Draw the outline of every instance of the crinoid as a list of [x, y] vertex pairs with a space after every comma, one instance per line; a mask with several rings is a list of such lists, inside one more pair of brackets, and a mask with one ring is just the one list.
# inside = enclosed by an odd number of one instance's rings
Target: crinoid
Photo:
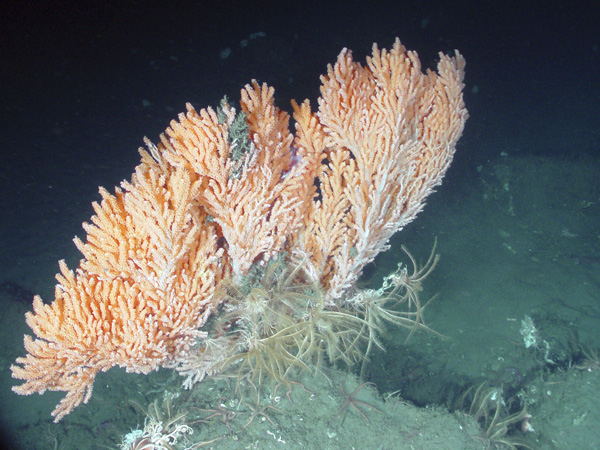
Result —
[[600, 369], [600, 355], [598, 349], [593, 347], [585, 346], [580, 346], [580, 352], [582, 356], [582, 360], [580, 363], [573, 366], [575, 369], [588, 371], [591, 372]]
[[423, 322], [423, 310], [433, 298], [428, 301], [425, 305], [421, 305], [419, 294], [423, 289], [422, 283], [431, 273], [435, 268], [439, 260], [439, 254], [435, 253], [437, 246], [437, 237], [436, 237], [429, 257], [426, 263], [420, 267], [412, 255], [403, 244], [401, 248], [411, 261], [413, 271], [409, 274], [408, 266], [399, 264], [396, 272], [384, 279], [384, 287], [393, 286], [392, 293], [399, 296], [399, 302], [407, 304], [407, 310], [411, 320], [411, 335]]
[[422, 305], [419, 295], [423, 289], [422, 284], [424, 280], [435, 268], [439, 260], [439, 255], [435, 253], [437, 242], [436, 238], [429, 257], [426, 263], [420, 267], [412, 255], [405, 246], [401, 247], [411, 262], [413, 272], [409, 273], [408, 265], [399, 263], [396, 271], [384, 279], [382, 288], [377, 291], [379, 298], [372, 306], [374, 316], [379, 320], [410, 329], [407, 341], [413, 333], [421, 327], [425, 327], [429, 331], [433, 331], [424, 324], [423, 315], [425, 309], [435, 296]]
[[293, 266], [283, 257], [275, 258], [265, 265], [256, 265], [241, 279], [223, 281], [218, 294], [222, 299], [223, 309], [212, 322], [210, 335], [202, 342], [203, 348], [185, 369], [188, 376], [187, 386], [209, 374], [219, 374], [236, 378], [236, 390], [249, 387], [259, 396], [265, 382], [291, 389], [293, 376], [303, 371], [317, 372], [325, 360], [332, 364], [341, 362], [349, 366], [365, 362], [372, 349], [377, 346], [383, 348], [380, 338], [388, 324], [411, 329], [409, 336], [418, 328], [430, 329], [424, 324], [422, 315], [427, 304], [421, 304], [419, 296], [422, 281], [433, 270], [438, 259], [434, 247], [427, 263], [420, 267], [410, 253], [404, 249], [413, 265], [411, 274], [406, 265], [399, 265], [397, 271], [384, 279], [383, 286], [377, 290], [359, 290], [337, 299], [331, 299], [318, 281], [309, 281], [302, 263]]
[[[515, 412], [511, 413], [503, 400], [503, 388], [491, 387], [487, 381], [480, 384], [477, 388], [471, 387], [462, 395], [459, 401], [459, 408], [474, 419], [479, 425], [481, 433], [473, 438], [484, 441], [487, 449], [504, 449], [515, 450], [522, 448], [534, 450], [529, 444], [511, 434], [519, 425], [528, 424], [531, 417], [528, 413], [526, 407], [520, 408]], [[464, 405], [468, 398], [472, 399], [469, 406], [465, 408]]]
[[371, 351], [374, 346], [384, 349], [379, 337], [386, 331], [386, 324], [409, 329], [406, 341], [420, 328], [441, 336], [441, 335], [425, 325], [423, 317], [425, 309], [435, 297], [434, 296], [422, 305], [419, 294], [422, 290], [422, 282], [434, 269], [440, 257], [435, 253], [437, 238], [426, 263], [420, 267], [410, 252], [402, 245], [402, 249], [412, 263], [412, 274], [406, 264], [399, 263], [395, 272], [384, 278], [382, 287], [377, 290], [360, 290], [346, 302], [353, 308], [357, 310], [364, 322], [360, 334], [367, 334], [366, 340], [367, 344], [362, 360], [361, 375], [364, 374], [365, 364]]
[[159, 405], [159, 400], [154, 401], [145, 411], [137, 402], [131, 401], [132, 405], [145, 412], [146, 416], [143, 429], [134, 430], [123, 437], [121, 446], [121, 450], [173, 450], [175, 445], [182, 436], [187, 434], [191, 434], [192, 430], [185, 420], [186, 412], [177, 412], [172, 409], [172, 402], [177, 395], [167, 392]]
[[268, 265], [260, 276], [253, 271], [248, 277], [236, 283], [227, 282], [222, 286], [226, 293], [225, 312], [217, 321], [215, 329], [227, 330], [221, 338], [235, 343], [228, 346], [216, 346], [220, 348], [229, 347], [229, 355], [219, 363], [219, 372], [233, 375], [237, 380], [238, 390], [242, 381], [246, 382], [259, 392], [266, 381], [291, 388], [290, 374], [295, 370], [312, 372], [326, 356], [330, 362], [341, 360], [351, 365], [361, 357], [361, 331], [366, 321], [351, 312], [327, 304], [322, 288], [316, 284], [306, 282], [301, 276], [300, 267], [290, 268], [277, 259]]

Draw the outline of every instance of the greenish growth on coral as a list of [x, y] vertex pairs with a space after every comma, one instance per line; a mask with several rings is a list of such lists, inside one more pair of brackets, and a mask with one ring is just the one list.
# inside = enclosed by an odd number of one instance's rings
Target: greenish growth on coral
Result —
[[246, 120], [246, 113], [240, 110], [236, 115], [234, 120], [229, 130], [229, 135], [228, 139], [231, 144], [235, 144], [232, 152], [230, 158], [235, 161], [240, 161], [245, 155], [251, 151], [252, 145], [249, 134], [249, 129]]
[[253, 264], [245, 275], [237, 282], [239, 290], [246, 295], [250, 293], [252, 289], [257, 288], [261, 285], [266, 274], [269, 274], [272, 269], [275, 273], [270, 276], [280, 276], [282, 271], [284, 270], [287, 256], [287, 252], [281, 252], [272, 258], [265, 264]]
[[[229, 158], [236, 163], [230, 174], [230, 178], [234, 179], [239, 178], [243, 171], [248, 158], [245, 157], [250, 154], [254, 147], [250, 138], [249, 128], [246, 119], [247, 117], [245, 112], [239, 110], [236, 114], [228, 130], [228, 142], [231, 147]], [[228, 99], [225, 95], [220, 103], [220, 105], [217, 109], [217, 117], [220, 124], [225, 124], [228, 120], [226, 111], [230, 108], [228, 103]]]
[[221, 99], [219, 107], [217, 107], [217, 114], [218, 122], [219, 124], [223, 124], [227, 122], [227, 114], [225, 113], [225, 109], [229, 109], [229, 105], [227, 96], [225, 96]]

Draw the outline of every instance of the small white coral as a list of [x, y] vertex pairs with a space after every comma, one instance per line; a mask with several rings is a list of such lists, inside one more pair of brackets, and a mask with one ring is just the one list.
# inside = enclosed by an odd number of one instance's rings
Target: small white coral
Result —
[[534, 347], [537, 348], [538, 346], [538, 332], [533, 321], [531, 317], [526, 314], [524, 318], [521, 322], [521, 327], [519, 331], [523, 338], [524, 344], [526, 348]]
[[172, 450], [172, 446], [177, 443], [178, 438], [182, 435], [187, 434], [193, 434], [192, 428], [184, 424], [176, 424], [168, 430], [164, 429], [163, 423], [150, 418], [150, 420], [146, 420], [143, 430], [134, 430], [123, 437], [120, 450], [143, 450], [147, 449], [158, 450]]
[[137, 429], [131, 431], [131, 432], [122, 437], [122, 442], [119, 450], [129, 450], [136, 447], [141, 440], [144, 439], [144, 430]]

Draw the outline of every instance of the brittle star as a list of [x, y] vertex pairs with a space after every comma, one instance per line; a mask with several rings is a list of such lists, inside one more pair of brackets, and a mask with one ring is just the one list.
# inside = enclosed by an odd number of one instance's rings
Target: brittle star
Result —
[[339, 383], [341, 392], [345, 398], [345, 400], [340, 409], [336, 415], [333, 420], [336, 420], [345, 409], [349, 406], [353, 408], [368, 422], [370, 422], [369, 418], [366, 415], [358, 406], [368, 407], [382, 413], [384, 412], [374, 406], [362, 401], [356, 400], [356, 395], [360, 389], [364, 387], [369, 384], [374, 385], [374, 383], [366, 382], [357, 386], [355, 390], [349, 395], [345, 391], [343, 387], [342, 382]]

